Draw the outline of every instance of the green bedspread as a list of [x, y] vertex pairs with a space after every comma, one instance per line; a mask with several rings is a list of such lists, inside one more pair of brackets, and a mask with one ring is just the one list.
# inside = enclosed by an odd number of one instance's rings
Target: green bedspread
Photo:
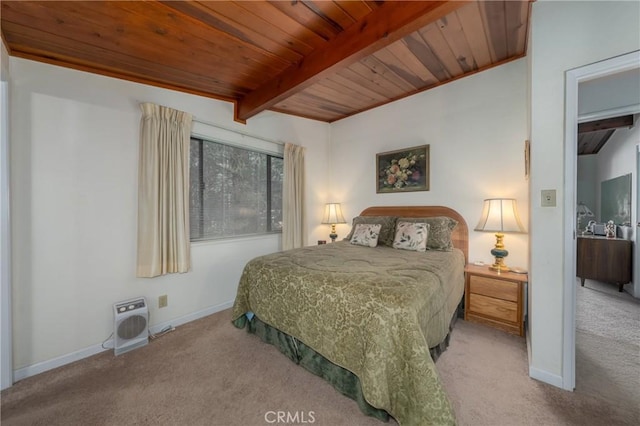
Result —
[[354, 373], [360, 380], [364, 397], [373, 406], [385, 410], [402, 425], [445, 425], [456, 424], [452, 407], [441, 385], [437, 371], [429, 353], [429, 348], [438, 345], [447, 335], [451, 318], [463, 293], [464, 283], [464, 257], [461, 251], [445, 252], [433, 251], [415, 252], [380, 246], [374, 248], [352, 245], [346, 241], [270, 254], [253, 259], [246, 266], [241, 277], [233, 310], [233, 321], [251, 311], [266, 323], [298, 339], [334, 363]]

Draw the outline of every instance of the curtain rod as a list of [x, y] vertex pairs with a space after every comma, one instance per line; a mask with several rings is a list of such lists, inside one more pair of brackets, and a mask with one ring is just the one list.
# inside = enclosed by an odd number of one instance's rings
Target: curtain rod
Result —
[[[207, 125], [242, 135], [278, 145], [284, 146], [285, 144], [284, 142], [278, 141], [273, 140], [238, 130], [220, 125], [209, 121], [205, 120], [199, 118], [192, 114], [192, 121]], [[148, 101], [138, 101], [138, 104], [149, 103]]]
[[283, 146], [286, 144], [284, 142], [272, 140], [245, 132], [231, 128], [227, 127], [205, 120], [193, 116], [192, 121], [196, 122], [221, 129], [239, 134], [245, 136], [257, 139], [271, 143]]

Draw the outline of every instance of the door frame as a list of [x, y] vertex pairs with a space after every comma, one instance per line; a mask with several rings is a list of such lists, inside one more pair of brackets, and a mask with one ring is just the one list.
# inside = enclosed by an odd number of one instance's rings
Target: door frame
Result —
[[[567, 71], [565, 77], [565, 166], [564, 205], [565, 251], [568, 255], [564, 265], [564, 283], [563, 294], [564, 300], [563, 331], [564, 337], [563, 342], [562, 387], [567, 390], [573, 390], [575, 386], [575, 342], [576, 330], [575, 326], [576, 308], [576, 235], [577, 219], [576, 215], [577, 173], [577, 128], [579, 120], [578, 113], [578, 103], [579, 83], [633, 69], [640, 67], [640, 50]], [[602, 111], [602, 118], [608, 112]]]
[[636, 162], [635, 167], [636, 177], [635, 181], [636, 185], [635, 198], [636, 211], [635, 220], [631, 225], [633, 230], [635, 246], [632, 250], [633, 267], [632, 272], [633, 285], [632, 290], [632, 296], [636, 298], [640, 298], [640, 251], [637, 247], [640, 240], [639, 236], [640, 226], [640, 144], [636, 144]]
[[11, 245], [9, 181], [10, 177], [9, 162], [9, 93], [9, 85], [7, 81], [0, 81], [0, 206], [0, 329], [0, 389], [4, 390], [13, 384], [12, 330], [11, 277]]

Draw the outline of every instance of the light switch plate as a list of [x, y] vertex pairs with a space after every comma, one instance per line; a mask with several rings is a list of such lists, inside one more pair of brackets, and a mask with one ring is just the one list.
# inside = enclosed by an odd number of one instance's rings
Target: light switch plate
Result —
[[555, 207], [556, 205], [556, 190], [551, 189], [549, 190], [541, 190], [541, 206], [544, 207]]

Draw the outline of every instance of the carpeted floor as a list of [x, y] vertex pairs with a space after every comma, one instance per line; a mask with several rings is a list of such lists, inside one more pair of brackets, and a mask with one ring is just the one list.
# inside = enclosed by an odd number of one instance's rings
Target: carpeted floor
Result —
[[[278, 412], [289, 413], [289, 424], [340, 425], [383, 425], [379, 421], [363, 415], [354, 402], [338, 393], [327, 383], [291, 362], [271, 346], [263, 343], [255, 336], [233, 327], [229, 322], [231, 311], [227, 310], [185, 325], [139, 349], [115, 358], [111, 351], [24, 380], [2, 392], [1, 419], [3, 426], [22, 425], [204, 425], [245, 426], [277, 424]], [[459, 320], [453, 332], [450, 347], [437, 362], [443, 383], [454, 405], [459, 425], [479, 426], [556, 425], [636, 425], [640, 419], [637, 411], [622, 409], [604, 397], [563, 391], [529, 378], [525, 339], [484, 326]]]
[[584, 288], [577, 284], [576, 327], [576, 394], [594, 395], [615, 405], [619, 406], [621, 410], [638, 410], [640, 406], [640, 301], [626, 293], [617, 291], [617, 286], [605, 283], [587, 280]]

